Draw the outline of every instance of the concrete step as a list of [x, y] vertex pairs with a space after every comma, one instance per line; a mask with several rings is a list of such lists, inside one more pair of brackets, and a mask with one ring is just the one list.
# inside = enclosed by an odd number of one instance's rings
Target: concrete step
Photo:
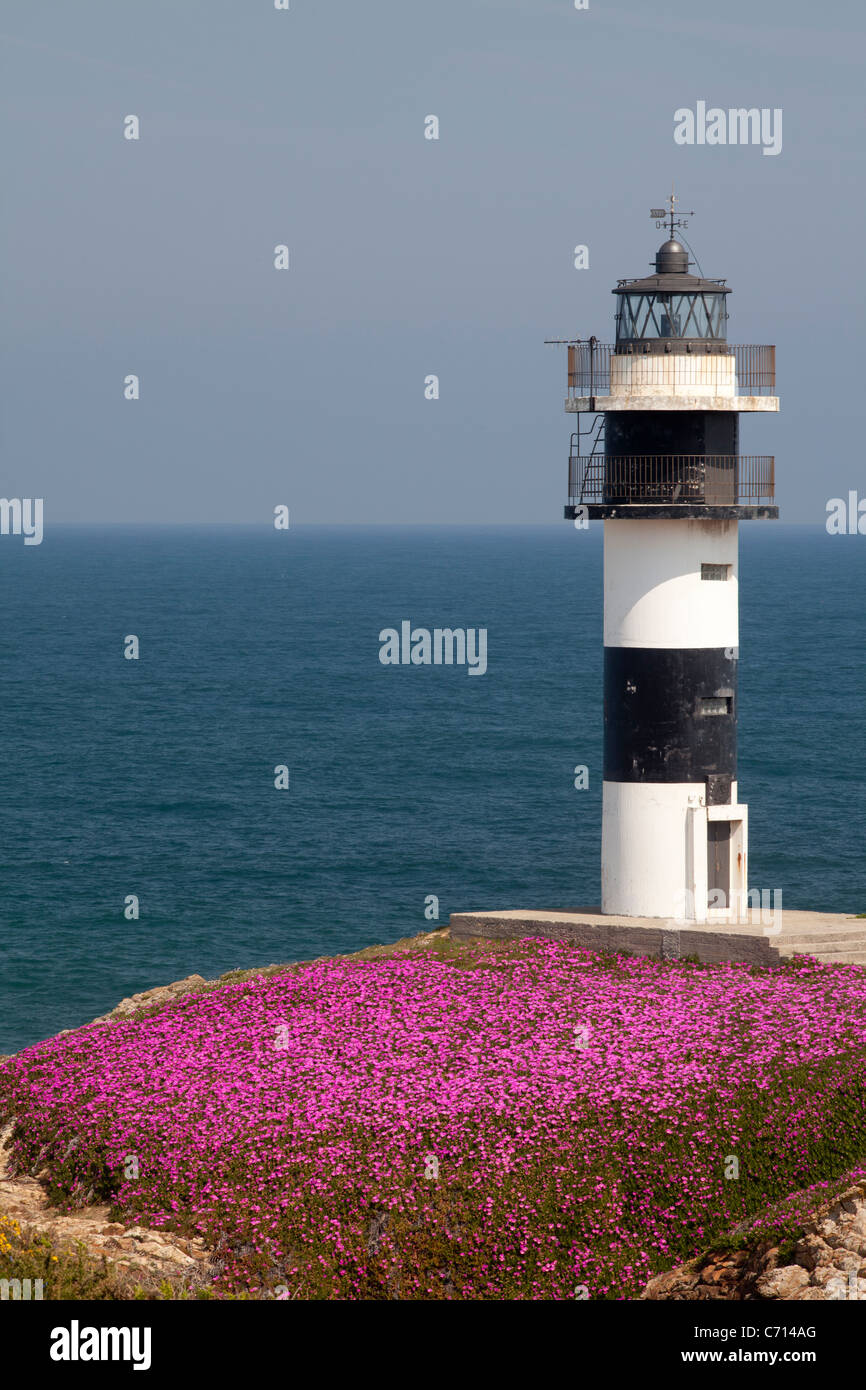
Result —
[[801, 948], [791, 951], [783, 950], [779, 954], [789, 959], [797, 955], [812, 956], [823, 963], [846, 963], [861, 964], [866, 963], [866, 941], [862, 941], [859, 946], [839, 951], [815, 950]]
[[829, 938], [823, 935], [810, 938], [806, 937], [789, 938], [783, 935], [775, 937], [769, 935], [768, 940], [779, 949], [785, 949], [801, 951], [807, 950], [843, 950], [853, 946], [866, 945], [866, 933], [859, 933], [841, 937], [835, 937]]
[[786, 941], [798, 942], [800, 941], [866, 939], [866, 926], [859, 925], [848, 927], [821, 927], [809, 932], [782, 929], [778, 939]]
[[844, 947], [784, 947], [786, 955], [818, 955], [822, 956], [841, 955], [849, 955], [853, 951], [866, 951], [866, 937], [861, 941], [846, 941]]

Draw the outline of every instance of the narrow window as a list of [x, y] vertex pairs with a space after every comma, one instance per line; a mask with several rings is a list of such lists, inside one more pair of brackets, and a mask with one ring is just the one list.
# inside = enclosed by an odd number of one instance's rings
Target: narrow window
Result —
[[701, 568], [701, 579], [712, 581], [724, 581], [730, 579], [731, 569], [731, 565], [727, 564], [702, 563]]
[[722, 716], [731, 713], [732, 703], [731, 697], [720, 696], [701, 697], [698, 702], [698, 713], [703, 716]]

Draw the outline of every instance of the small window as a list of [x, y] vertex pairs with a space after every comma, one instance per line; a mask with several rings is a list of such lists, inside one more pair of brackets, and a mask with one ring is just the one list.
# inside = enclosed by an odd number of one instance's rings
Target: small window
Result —
[[701, 568], [701, 579], [712, 581], [724, 581], [730, 578], [732, 565], [726, 564], [702, 563]]
[[731, 713], [732, 703], [731, 697], [718, 696], [700, 698], [698, 704], [698, 711], [701, 716], [708, 716], [726, 715]]

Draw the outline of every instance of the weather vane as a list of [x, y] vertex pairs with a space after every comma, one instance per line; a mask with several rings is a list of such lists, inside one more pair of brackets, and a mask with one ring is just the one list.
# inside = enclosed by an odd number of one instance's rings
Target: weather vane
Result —
[[[669, 200], [669, 210], [665, 208], [652, 208], [650, 214], [656, 221], [656, 226], [661, 228], [670, 218], [670, 237], [674, 239], [674, 230], [676, 226], [688, 227], [688, 222], [685, 216], [676, 214], [676, 205], [679, 200], [675, 194], [673, 184]], [[687, 214], [688, 218], [694, 215], [694, 209]]]

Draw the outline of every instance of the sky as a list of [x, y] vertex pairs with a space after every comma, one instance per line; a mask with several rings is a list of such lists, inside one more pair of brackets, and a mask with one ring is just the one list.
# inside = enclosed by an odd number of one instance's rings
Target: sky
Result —
[[[0, 224], [0, 441], [3, 496], [44, 498], [46, 534], [52, 522], [265, 522], [284, 504], [295, 523], [554, 523], [563, 516], [572, 417], [565, 414], [566, 354], [545, 338], [614, 337], [612, 288], [620, 277], [645, 275], [662, 236], [649, 216], [675, 183], [703, 272], [731, 284], [729, 340], [776, 344], [780, 415], [741, 416], [741, 452], [774, 454], [782, 520], [823, 525], [828, 498], [866, 491], [861, 435], [866, 180], [863, 129], [864, 10], [859, 0], [728, 0], [723, 4], [594, 0], [580, 12], [571, 0], [291, 0], [287, 12], [264, 0], [4, 0], [0, 17], [4, 143]], [[696, 105], [782, 109], [782, 148], [675, 144], [675, 110]], [[139, 376], [140, 400], [123, 399], [127, 375]], [[275, 246], [289, 246], [289, 270], [274, 269]], [[139, 117], [139, 140], [123, 138], [126, 116]], [[574, 269], [575, 245], [589, 247], [589, 268]], [[439, 118], [439, 140], [425, 139], [427, 116]], [[439, 399], [425, 399], [425, 379], [439, 377]]]

